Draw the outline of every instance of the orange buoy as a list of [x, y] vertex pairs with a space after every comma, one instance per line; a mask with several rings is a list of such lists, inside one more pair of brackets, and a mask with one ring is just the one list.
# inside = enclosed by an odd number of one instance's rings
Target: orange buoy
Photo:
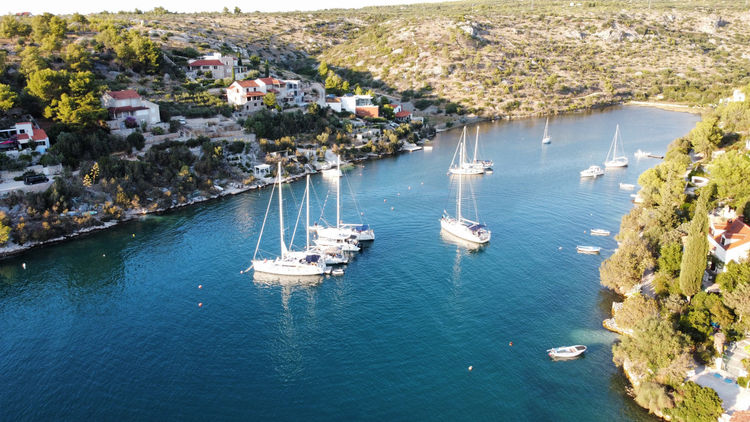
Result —
[[201, 289], [202, 289], [202, 285], [199, 285], [198, 288]]
[[470, 372], [473, 370], [473, 366], [469, 366], [468, 369], [469, 373]]
[[198, 306], [199, 308], [202, 307], [203, 304], [202, 303], [198, 303]]
[[511, 346], [513, 346], [513, 342], [511, 342], [513, 341], [509, 342], [509, 346], [513, 347]]

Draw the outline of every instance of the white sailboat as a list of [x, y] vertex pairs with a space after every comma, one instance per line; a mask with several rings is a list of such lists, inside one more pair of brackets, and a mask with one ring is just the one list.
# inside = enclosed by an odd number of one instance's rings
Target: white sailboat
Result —
[[463, 173], [459, 173], [456, 218], [452, 217], [445, 211], [440, 221], [442, 229], [454, 236], [467, 241], [481, 244], [489, 242], [491, 236], [491, 232], [484, 224], [464, 218], [461, 211], [462, 193], [462, 185]]
[[[616, 131], [606, 158], [604, 164], [606, 168], [611, 168], [626, 167], [628, 164], [628, 159], [625, 155], [620, 137], [619, 130], [619, 123], [616, 127]], [[619, 146], [619, 152], [618, 149], [618, 144]]]
[[475, 144], [474, 155], [472, 163], [475, 167], [480, 168], [484, 170], [490, 170], [495, 163], [491, 160], [483, 160], [477, 158], [478, 150], [478, 142], [479, 128], [477, 125], [476, 130]]
[[547, 116], [544, 133], [542, 139], [542, 144], [547, 144], [551, 143], [551, 138], [549, 134], [548, 126], [549, 122], [549, 118]]
[[[318, 237], [315, 244], [322, 244], [330, 247], [329, 242], [324, 241], [318, 242], [317, 241], [325, 238], [334, 240], [351, 238], [353, 235], [355, 240], [360, 241], [371, 241], [375, 239], [374, 231], [366, 224], [343, 223], [340, 216], [341, 212], [340, 189], [341, 180], [337, 177], [336, 186], [336, 226], [322, 227], [316, 224], [312, 226], [308, 226], [308, 230], [316, 232]], [[337, 157], [337, 166], [336, 170], [340, 170], [340, 157]], [[355, 250], [347, 247], [346, 249]], [[356, 248], [357, 252], [360, 249]]]
[[279, 162], [277, 172], [277, 180], [279, 195], [279, 216], [281, 255], [274, 259], [256, 259], [257, 254], [273, 196], [271, 195], [264, 220], [261, 229], [261, 233], [253, 256], [251, 269], [252, 267], [256, 273], [262, 273], [278, 275], [295, 276], [322, 275], [325, 270], [325, 264], [318, 255], [310, 254], [301, 255], [296, 253], [290, 253], [285, 243], [284, 234], [283, 211], [283, 199], [281, 181], [281, 164]]
[[[342, 252], [340, 248], [327, 246], [310, 246], [310, 234], [309, 230], [306, 230], [306, 245], [304, 251], [291, 251], [290, 254], [301, 259], [307, 259], [308, 256], [317, 255], [323, 260], [326, 265], [334, 265], [345, 264], [349, 262], [348, 256]], [[306, 177], [306, 187], [304, 196], [306, 213], [305, 223], [306, 227], [309, 226], [309, 173]]]
[[[476, 175], [485, 173], [483, 165], [478, 166], [473, 163], [468, 162], [466, 156], [466, 126], [464, 129], [459, 141], [456, 151], [454, 154], [449, 171], [450, 174], [457, 174]], [[458, 162], [455, 161], [458, 154]]]

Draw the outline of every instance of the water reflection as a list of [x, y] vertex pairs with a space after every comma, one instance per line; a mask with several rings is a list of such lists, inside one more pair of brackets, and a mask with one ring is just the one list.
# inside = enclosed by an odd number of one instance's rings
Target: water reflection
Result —
[[307, 341], [304, 333], [300, 332], [300, 327], [306, 327], [309, 322], [299, 323], [294, 317], [299, 314], [289, 302], [295, 292], [306, 293], [307, 301], [307, 314], [314, 322], [316, 314], [316, 296], [314, 287], [318, 286], [323, 280], [323, 276], [286, 276], [261, 273], [254, 273], [253, 280], [256, 285], [269, 288], [279, 286], [281, 295], [282, 311], [279, 316], [278, 329], [279, 335], [274, 341], [274, 349], [272, 356], [275, 361], [275, 369], [282, 381], [292, 383], [304, 372], [304, 346]]

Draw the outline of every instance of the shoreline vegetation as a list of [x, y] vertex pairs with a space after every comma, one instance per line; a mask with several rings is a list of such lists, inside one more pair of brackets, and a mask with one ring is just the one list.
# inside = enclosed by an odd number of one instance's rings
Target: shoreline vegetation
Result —
[[[18, 255], [35, 248], [52, 245], [72, 240], [84, 235], [114, 227], [126, 222], [145, 217], [151, 214], [163, 214], [186, 207], [235, 195], [258, 189], [262, 189], [274, 184], [270, 179], [259, 183], [256, 179], [252, 184], [240, 186], [238, 182], [211, 195], [201, 195], [184, 202], [154, 209], [143, 208], [127, 210], [120, 218], [115, 220], [101, 221], [96, 225], [82, 227], [54, 238], [33, 241], [22, 244], [11, 243], [0, 247], [0, 260]], [[632, 105], [652, 107], [674, 111], [679, 111], [695, 113], [697, 109], [678, 106], [673, 109], [673, 105], [661, 103], [640, 103], [628, 102], [619, 105]], [[440, 130], [447, 131], [453, 129], [460, 129], [465, 126], [477, 124], [484, 122], [495, 121], [495, 119], [479, 117], [468, 117], [458, 124]], [[307, 172], [288, 176], [284, 179], [284, 183], [290, 183], [301, 179]], [[534, 116], [514, 117], [507, 120], [517, 120], [534, 118]], [[354, 161], [371, 160], [375, 157], [360, 157]], [[592, 110], [579, 110], [571, 113], [578, 113]], [[385, 158], [383, 154], [380, 158]]]
[[[623, 370], [631, 385], [630, 394], [638, 404], [659, 417], [675, 421], [716, 421], [721, 415], [747, 409], [748, 403], [738, 403], [737, 396], [749, 383], [750, 359], [743, 359], [739, 368], [730, 368], [723, 363], [730, 345], [748, 337], [750, 330], [750, 257], [746, 254], [728, 262], [710, 246], [709, 239], [717, 236], [713, 230], [739, 220], [750, 221], [750, 100], [725, 103], [705, 114], [688, 135], [671, 142], [663, 162], [639, 175], [639, 200], [622, 219], [615, 253], [603, 262], [600, 268], [601, 285], [619, 294], [624, 300], [612, 304], [613, 317], [603, 322], [604, 327], [619, 334], [619, 339], [612, 347], [613, 362]], [[712, 378], [717, 375], [734, 386], [717, 392], [699, 374]]]

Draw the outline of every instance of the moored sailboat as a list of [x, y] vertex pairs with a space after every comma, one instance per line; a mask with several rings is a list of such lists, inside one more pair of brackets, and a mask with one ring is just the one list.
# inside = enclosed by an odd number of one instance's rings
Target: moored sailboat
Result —
[[462, 214], [462, 209], [461, 205], [462, 199], [462, 184], [463, 174], [459, 173], [456, 217], [452, 217], [445, 211], [440, 221], [441, 225], [441, 229], [459, 238], [467, 241], [481, 244], [489, 242], [491, 237], [491, 232], [484, 224], [464, 218]]
[[[466, 155], [466, 127], [464, 127], [462, 134], [460, 138], [449, 169], [449, 174], [476, 175], [484, 173], [484, 166], [468, 162]], [[458, 162], [456, 162], [456, 157], [458, 154]]]
[[626, 167], [628, 164], [628, 159], [625, 155], [624, 150], [622, 144], [622, 140], [620, 139], [619, 124], [616, 127], [616, 131], [611, 144], [604, 164], [606, 168], [617, 168]]
[[325, 269], [325, 264], [318, 254], [304, 254], [290, 253], [285, 243], [284, 233], [283, 210], [283, 200], [281, 178], [281, 164], [279, 162], [277, 172], [277, 187], [279, 191], [279, 214], [280, 236], [281, 251], [280, 256], [274, 259], [256, 259], [271, 202], [273, 199], [273, 195], [269, 198], [269, 202], [263, 222], [260, 234], [253, 257], [251, 267], [257, 273], [262, 273], [278, 275], [297, 276], [320, 275], [324, 273]]
[[549, 119], [547, 116], [544, 133], [542, 139], [542, 144], [547, 144], [551, 143], [551, 138], [549, 134], [549, 130], [548, 127], [549, 123]]

